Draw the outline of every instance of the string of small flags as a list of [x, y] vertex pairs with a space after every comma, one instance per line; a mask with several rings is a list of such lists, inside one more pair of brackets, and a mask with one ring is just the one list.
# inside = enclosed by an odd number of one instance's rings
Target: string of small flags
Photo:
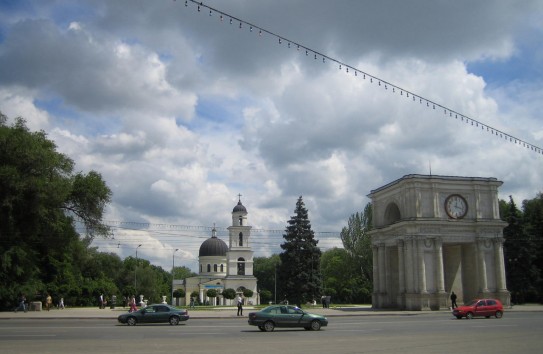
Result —
[[502, 139], [543, 155], [543, 149], [522, 139], [495, 128], [431, 100], [400, 87], [392, 83], [370, 74], [341, 61], [315, 50], [265, 29], [200, 2], [193, 0], [185, 0], [185, 7], [194, 6], [199, 13], [207, 12], [209, 17], [218, 16], [221, 22], [225, 21], [230, 24], [238, 26], [239, 29], [247, 29], [251, 32], [258, 32], [259, 36], [264, 35], [275, 38], [279, 45], [285, 43], [288, 48], [296, 48], [296, 50], [305, 54], [305, 56], [327, 63], [333, 63], [340, 70], [376, 84], [386, 90], [425, 106], [436, 111], [442, 111], [444, 115], [455, 119], [464, 123], [480, 129]]

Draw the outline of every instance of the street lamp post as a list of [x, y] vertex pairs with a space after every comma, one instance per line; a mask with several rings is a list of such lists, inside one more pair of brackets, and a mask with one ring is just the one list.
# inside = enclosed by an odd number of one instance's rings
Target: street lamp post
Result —
[[136, 248], [136, 264], [135, 271], [134, 284], [134, 288], [135, 294], [133, 295], [137, 296], [137, 276], [138, 260], [138, 256], [137, 251], [138, 253], [138, 248], [142, 246], [142, 244], [139, 244]]
[[173, 251], [172, 258], [172, 284], [171, 293], [171, 297], [172, 307], [174, 304], [173, 296], [174, 288], [174, 283], [173, 285], [174, 279], [174, 274], [175, 256], [175, 252], [176, 252], [180, 249], [176, 249]]
[[274, 270], [275, 270], [274, 273], [274, 304], [277, 304], [277, 265], [275, 265]]

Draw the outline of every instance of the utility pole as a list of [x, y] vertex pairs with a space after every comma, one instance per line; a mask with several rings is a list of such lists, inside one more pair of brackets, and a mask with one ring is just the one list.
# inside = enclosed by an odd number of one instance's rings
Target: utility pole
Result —
[[139, 244], [136, 248], [136, 265], [135, 269], [134, 286], [135, 296], [138, 296], [137, 291], [137, 277], [138, 259], [138, 248], [142, 246], [142, 244]]
[[275, 284], [274, 285], [274, 304], [277, 304], [277, 266], [276, 264], [274, 270], [275, 268], [274, 280]]
[[172, 277], [172, 284], [171, 297], [172, 307], [174, 304], [173, 296], [174, 288], [174, 283], [173, 285], [174, 279], [174, 272], [175, 256], [175, 252], [176, 252], [180, 249], [176, 249], [173, 251], [172, 258], [172, 273], [171, 271]]

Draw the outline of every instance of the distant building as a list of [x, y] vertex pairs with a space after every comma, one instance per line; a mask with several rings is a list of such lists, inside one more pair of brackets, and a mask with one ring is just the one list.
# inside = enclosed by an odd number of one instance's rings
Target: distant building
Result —
[[458, 295], [457, 304], [476, 298], [489, 297], [500, 299], [506, 305], [510, 305], [510, 295], [506, 287], [503, 247], [503, 230], [508, 224], [499, 218], [498, 188], [503, 183], [493, 178], [438, 176], [429, 175], [407, 175], [369, 193], [373, 208], [373, 229], [370, 233], [373, 247], [373, 308], [396, 308], [408, 310], [445, 309], [450, 306], [450, 295], [453, 290]]
[[244, 299], [245, 304], [258, 304], [257, 281], [253, 274], [253, 252], [251, 248], [250, 232], [252, 227], [248, 225], [247, 217], [248, 213], [240, 198], [232, 213], [232, 225], [228, 227], [229, 235], [229, 241], [228, 246], [224, 241], [217, 237], [215, 227], [213, 228], [211, 237], [202, 243], [199, 250], [199, 272], [198, 276], [180, 280], [173, 280], [174, 289], [184, 289], [186, 294], [183, 305], [189, 305], [192, 292], [196, 291], [199, 295], [197, 300], [201, 303], [208, 303], [212, 305], [228, 305], [233, 304], [235, 300], [226, 300], [220, 295], [213, 299], [206, 296], [207, 289], [216, 289], [219, 294], [225, 289], [232, 288], [241, 296], [245, 288], [253, 291], [253, 297]]

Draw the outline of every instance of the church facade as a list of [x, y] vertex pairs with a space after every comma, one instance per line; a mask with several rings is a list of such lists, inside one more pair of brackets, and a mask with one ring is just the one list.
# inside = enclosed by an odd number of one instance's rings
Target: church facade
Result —
[[374, 308], [395, 308], [408, 310], [445, 309], [450, 306], [450, 296], [453, 291], [457, 294], [459, 304], [475, 298], [490, 297], [500, 299], [506, 306], [510, 305], [510, 295], [506, 287], [503, 248], [503, 230], [508, 224], [499, 218], [498, 188], [503, 183], [493, 178], [438, 176], [429, 175], [407, 175], [373, 191], [368, 195], [371, 199], [373, 208], [373, 229], [370, 233], [373, 251], [373, 289], [372, 300]]
[[211, 237], [202, 243], [199, 250], [199, 272], [197, 276], [180, 280], [173, 280], [173, 289], [183, 289], [186, 293], [184, 300], [180, 305], [189, 305], [192, 292], [198, 292], [198, 302], [213, 305], [231, 305], [234, 300], [228, 300], [220, 295], [215, 298], [210, 298], [206, 295], [208, 290], [215, 289], [219, 295], [224, 290], [231, 288], [235, 290], [237, 294], [243, 296], [243, 289], [250, 289], [253, 293], [252, 297], [243, 299], [245, 304], [258, 304], [257, 281], [253, 274], [253, 252], [251, 246], [251, 228], [248, 224], [247, 211], [240, 198], [232, 213], [232, 224], [228, 227], [229, 237], [228, 244], [217, 236], [215, 227], [213, 228]]

